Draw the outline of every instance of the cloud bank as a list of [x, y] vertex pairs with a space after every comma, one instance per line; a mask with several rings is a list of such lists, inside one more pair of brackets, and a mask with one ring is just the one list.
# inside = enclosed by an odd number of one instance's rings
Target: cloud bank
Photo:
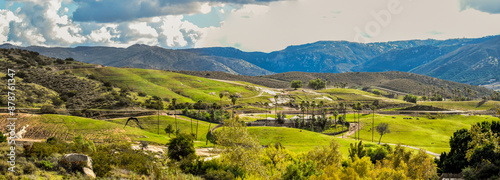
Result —
[[497, 0], [459, 0], [461, 9], [464, 10], [470, 8], [485, 12], [493, 14], [500, 14], [500, 2]]
[[170, 15], [181, 15], [186, 14], [201, 13], [203, 5], [210, 4], [214, 4], [227, 3], [240, 5], [249, 4], [264, 4], [275, 1], [281, 1], [279, 0], [129, 0], [125, 1], [121, 0], [74, 0], [79, 6], [73, 14], [75, 21], [115, 22], [120, 22], [134, 20], [140, 18], [161, 16]]

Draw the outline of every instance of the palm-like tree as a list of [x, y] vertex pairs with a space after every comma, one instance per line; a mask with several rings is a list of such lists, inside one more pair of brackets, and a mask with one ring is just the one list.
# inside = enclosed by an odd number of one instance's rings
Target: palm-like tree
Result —
[[[305, 121], [305, 114], [304, 114], [306, 110], [305, 101], [302, 101], [300, 105], [301, 110], [303, 114], [302, 123], [301, 123], [302, 125]], [[300, 126], [299, 128], [301, 128]]]
[[374, 124], [374, 120], [375, 112], [377, 108], [375, 105], [372, 105], [371, 108], [373, 116], [372, 117], [372, 131], [371, 129], [372, 133], [372, 143], [374, 140], [373, 141], [374, 134], [374, 127], [375, 129]]
[[229, 97], [231, 98], [231, 101], [233, 105], [233, 115], [235, 112], [235, 106], [237, 99], [237, 98], [238, 97], [234, 96]]
[[275, 123], [277, 120], [278, 116], [277, 115], [277, 111], [278, 99], [279, 97], [277, 93], [274, 97], [275, 103], [275, 121], [276, 119]]
[[220, 99], [219, 103], [221, 107], [221, 110], [223, 106], [222, 105], [222, 101], [221, 101], [224, 96], [224, 93], [223, 92], [219, 92], [219, 97]]
[[[324, 101], [321, 100], [317, 106], [318, 106], [319, 109], [320, 107], [320, 114], [324, 113], [323, 112]], [[323, 118], [325, 118], [324, 116]]]
[[177, 99], [176, 98], [172, 98], [171, 103], [172, 106], [174, 111], [175, 125], [175, 132], [179, 131], [178, 130], [178, 127], [176, 117], [176, 103]]
[[268, 102], [264, 102], [263, 105], [265, 107], [266, 111], [265, 122], [266, 127], [267, 125], [267, 115], [269, 108], [268, 110], [269, 104]]

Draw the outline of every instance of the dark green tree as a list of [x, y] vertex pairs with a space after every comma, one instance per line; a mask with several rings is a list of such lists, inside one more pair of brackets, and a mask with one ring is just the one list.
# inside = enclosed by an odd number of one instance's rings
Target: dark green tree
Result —
[[174, 131], [174, 130], [172, 125], [170, 124], [165, 128], [165, 132], [169, 135], [170, 138], [170, 134], [175, 132]]
[[195, 154], [195, 150], [193, 142], [193, 137], [190, 135], [185, 134], [181, 133], [176, 137], [172, 139], [171, 139], [169, 143], [167, 143], [168, 151], [168, 156], [170, 159], [177, 160], [181, 160], [181, 158], [184, 158], [190, 155]]
[[326, 87], [326, 86], [325, 82], [318, 78], [314, 80], [310, 80], [308, 84], [308, 87], [313, 89], [316, 90], [322, 89]]
[[291, 83], [291, 88], [295, 88], [293, 89], [297, 90], [297, 88], [302, 88], [303, 86], [303, 84], [301, 80], [293, 80]]

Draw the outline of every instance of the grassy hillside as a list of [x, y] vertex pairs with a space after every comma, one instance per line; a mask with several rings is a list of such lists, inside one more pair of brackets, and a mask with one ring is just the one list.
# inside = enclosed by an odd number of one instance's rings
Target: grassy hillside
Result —
[[477, 107], [480, 101], [419, 101], [418, 104], [423, 105], [430, 105], [446, 109], [465, 110], [489, 110], [494, 108], [498, 105], [500, 105], [500, 101], [488, 101], [480, 106], [478, 107]]
[[[17, 126], [19, 128], [28, 125], [26, 129], [27, 133], [22, 137], [29, 139], [46, 139], [50, 137], [56, 137], [62, 140], [68, 141], [72, 141], [74, 137], [81, 135], [85, 138], [98, 142], [111, 142], [124, 140], [129, 141], [147, 141], [156, 144], [166, 144], [170, 139], [164, 130], [167, 125], [172, 124], [175, 128], [174, 118], [166, 116], [160, 116], [160, 135], [157, 134], [157, 116], [139, 117], [141, 124], [145, 129], [140, 129], [132, 120], [127, 127], [124, 127], [126, 119], [98, 120], [73, 116], [57, 115], [50, 114], [42, 115], [29, 115], [23, 114], [18, 117]], [[194, 141], [196, 146], [205, 146], [206, 135], [208, 130], [208, 123], [200, 121], [199, 128], [198, 141]], [[178, 120], [178, 128], [185, 133], [191, 133], [190, 122], [183, 120]], [[7, 119], [7, 114], [0, 114], [0, 125], [5, 127], [8, 123]], [[193, 121], [194, 130], [196, 130], [196, 121]], [[210, 126], [214, 127], [215, 123]], [[175, 137], [173, 134], [171, 137]]]
[[125, 68], [104, 67], [106, 68], [84, 69], [80, 69], [70, 70], [70, 72], [82, 76], [90, 74], [102, 81], [109, 82], [120, 87], [128, 87], [135, 90], [144, 92], [149, 95], [155, 95], [164, 98], [177, 98], [178, 102], [196, 102], [199, 100], [206, 102], [219, 102], [218, 92], [226, 92], [232, 94], [239, 93], [243, 98], [246, 97], [256, 96], [259, 92], [254, 90], [251, 86], [243, 86], [192, 76], [159, 70], [153, 70]]
[[[449, 151], [449, 145], [448, 143], [451, 136], [455, 131], [464, 128], [469, 129], [473, 123], [487, 121], [498, 120], [498, 118], [490, 116], [462, 116], [458, 115], [452, 116], [446, 116], [442, 119], [429, 119], [425, 117], [417, 117], [420, 119], [416, 121], [416, 117], [412, 117], [412, 119], [403, 119], [411, 116], [398, 116], [376, 115], [375, 118], [375, 126], [381, 123], [388, 123], [391, 133], [387, 134], [382, 137], [382, 142], [395, 144], [399, 143], [425, 149], [436, 153], [440, 153], [445, 151]], [[362, 126], [360, 133], [360, 137], [365, 141], [371, 141], [372, 137], [372, 115], [365, 115], [360, 118]], [[375, 142], [378, 142], [380, 135], [375, 131], [374, 136]], [[347, 118], [348, 121], [352, 121], [352, 115]]]
[[439, 79], [427, 76], [403, 72], [393, 71], [388, 72], [380, 72], [374, 73], [360, 72], [338, 73], [316, 73], [294, 72], [290, 72], [263, 76], [261, 77], [290, 82], [293, 80], [301, 80], [306, 83], [310, 80], [318, 78], [329, 81], [331, 82], [327, 85], [332, 85], [339, 82], [346, 83], [348, 87], [380, 87], [405, 93], [419, 94], [424, 92], [424, 89], [433, 89], [440, 90], [442, 86], [445, 90], [445, 94], [450, 97], [452, 96], [451, 90], [455, 88], [463, 89], [464, 86], [476, 92], [476, 97], [488, 96], [492, 94], [494, 91], [481, 87], [468, 85]]
[[[138, 117], [139, 120], [144, 129], [143, 130], [156, 135], [158, 131], [158, 116], [146, 116], [144, 117]], [[209, 122], [199, 121], [198, 126], [198, 137], [197, 141], [199, 141], [196, 145], [204, 146], [206, 141], [206, 137], [209, 126]], [[168, 134], [164, 130], [170, 123], [175, 130], [175, 121], [174, 117], [166, 116], [160, 116], [159, 119], [160, 124], [159, 129], [160, 136], [164, 137], [168, 137]], [[191, 134], [191, 124], [190, 119], [184, 116], [178, 116], [177, 121], [178, 128], [179, 128], [181, 133], [186, 133]], [[126, 122], [127, 118], [123, 118], [121, 119], [113, 119], [108, 121], [115, 124], [123, 126]], [[196, 120], [193, 120], [193, 132], [196, 133], [196, 128], [197, 124]], [[132, 127], [138, 127], [134, 122], [130, 121], [128, 125]], [[210, 123], [211, 128], [215, 127], [217, 124]], [[175, 135], [171, 133], [171, 137], [175, 137]], [[161, 141], [162, 144], [166, 143], [165, 141]], [[210, 141], [208, 145], [211, 145]], [[143, 140], [148, 140], [143, 138]]]
[[[271, 145], [275, 143], [280, 143], [287, 149], [293, 152], [298, 153], [308, 152], [318, 146], [328, 145], [332, 140], [337, 141], [340, 145], [340, 150], [344, 158], [348, 158], [348, 150], [350, 146], [350, 143], [356, 143], [357, 141], [353, 139], [346, 139], [338, 138], [338, 136], [331, 136], [305, 130], [295, 129], [297, 128], [271, 127], [248, 127], [249, 134], [255, 135], [259, 140], [262, 145]], [[365, 141], [363, 143], [368, 147], [377, 145], [377, 144]]]

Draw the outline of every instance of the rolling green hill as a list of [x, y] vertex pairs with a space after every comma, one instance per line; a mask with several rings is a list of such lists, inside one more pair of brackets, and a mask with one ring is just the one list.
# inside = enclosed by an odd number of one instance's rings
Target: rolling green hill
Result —
[[188, 102], [192, 103], [201, 100], [205, 102], [219, 102], [219, 92], [225, 92], [231, 94], [240, 94], [242, 98], [250, 97], [258, 95], [259, 92], [254, 89], [253, 86], [245, 85], [237, 85], [208, 79], [160, 70], [154, 70], [127, 68], [122, 68], [106, 67], [104, 68], [80, 69], [69, 70], [69, 72], [83, 77], [88, 75], [92, 75], [101, 81], [105, 82], [109, 82], [119, 87], [127, 87], [135, 91], [142, 91], [151, 96], [155, 95], [160, 97], [169, 99], [176, 98], [180, 102]]
[[[402, 144], [425, 149], [432, 152], [439, 153], [449, 151], [450, 148], [448, 143], [451, 136], [454, 132], [460, 129], [465, 128], [469, 129], [473, 123], [487, 121], [498, 120], [498, 118], [490, 116], [462, 116], [458, 115], [450, 116], [444, 116], [444, 118], [430, 119], [426, 117], [421, 117], [380, 115], [376, 115], [374, 123], [376, 127], [379, 123], [388, 123], [391, 133], [387, 134], [382, 137], [381, 142], [385, 143]], [[360, 134], [361, 139], [365, 141], [371, 141], [372, 137], [372, 115], [365, 115], [360, 118], [362, 128]], [[380, 136], [376, 131], [374, 134], [374, 141], [378, 142]], [[352, 115], [347, 117], [348, 121], [352, 121]], [[413, 119], [402, 119], [405, 118], [411, 118]], [[354, 134], [350, 137], [353, 138]]]

